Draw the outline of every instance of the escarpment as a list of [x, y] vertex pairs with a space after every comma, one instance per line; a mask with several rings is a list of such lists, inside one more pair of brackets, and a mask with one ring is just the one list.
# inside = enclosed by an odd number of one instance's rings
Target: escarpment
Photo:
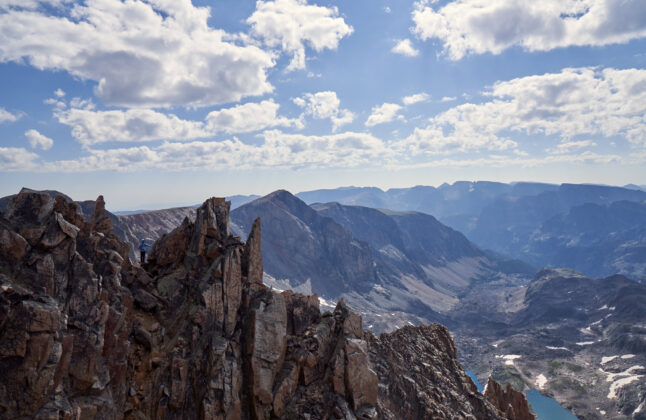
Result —
[[285, 291], [279, 294], [262, 284], [262, 258], [260, 248], [260, 221], [255, 222], [246, 243], [229, 233], [229, 202], [212, 197], [198, 209], [195, 223], [188, 220], [156, 242], [144, 267], [130, 262], [127, 245], [114, 234], [111, 220], [106, 217], [102, 196], [97, 199], [93, 215], [84, 220], [75, 203], [27, 190], [11, 198], [0, 219], [0, 418], [77, 419], [250, 419], [285, 418], [333, 419], [468, 418], [489, 419], [510, 418], [505, 407], [496, 407], [479, 394], [457, 362], [455, 346], [447, 330], [439, 325], [408, 327], [379, 337], [362, 330], [361, 318], [340, 301], [333, 312], [320, 313], [318, 298]]

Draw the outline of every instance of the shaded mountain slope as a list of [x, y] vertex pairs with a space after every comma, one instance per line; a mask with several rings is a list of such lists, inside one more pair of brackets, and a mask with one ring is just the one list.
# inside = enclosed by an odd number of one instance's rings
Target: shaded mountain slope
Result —
[[607, 276], [617, 273], [623, 274], [642, 282], [646, 281], [646, 202], [617, 201], [608, 205], [602, 205], [589, 203], [573, 207], [566, 213], [557, 215], [547, 220], [531, 235], [526, 248], [525, 258], [533, 262], [553, 266], [568, 266], [585, 273], [597, 273], [601, 276]]
[[329, 218], [321, 216], [303, 202], [286, 191], [279, 190], [232, 211], [232, 222], [241, 229], [238, 233], [243, 235], [250, 231], [253, 221], [258, 217], [262, 217], [264, 230], [266, 234], [262, 246], [265, 259], [265, 271], [277, 279], [299, 279], [298, 284], [310, 281], [314, 290], [327, 298], [339, 297], [342, 293], [354, 290], [365, 293], [378, 281], [370, 250], [366, 243], [357, 241], [349, 232]]
[[476, 281], [487, 281], [495, 278], [514, 283], [522, 283], [532, 269], [500, 272], [498, 261], [479, 250], [462, 235], [443, 225], [431, 216], [418, 213], [398, 214], [357, 206], [344, 206], [332, 203], [308, 206], [296, 197], [285, 191], [278, 191], [232, 211], [232, 227], [241, 237], [249, 232], [252, 221], [261, 216], [266, 234], [263, 244], [267, 281], [275, 287], [317, 292], [327, 299], [344, 296], [351, 305], [362, 310], [371, 327], [377, 330], [388, 330], [401, 324], [434, 321], [451, 322], [441, 314], [448, 310], [458, 302], [460, 296]]

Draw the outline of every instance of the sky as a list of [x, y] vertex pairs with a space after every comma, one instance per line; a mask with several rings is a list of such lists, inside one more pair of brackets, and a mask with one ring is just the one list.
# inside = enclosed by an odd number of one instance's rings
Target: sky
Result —
[[0, 196], [16, 193], [23, 187], [59, 190], [80, 201], [103, 194], [110, 210], [127, 210], [199, 203], [209, 196], [268, 193], [280, 187], [294, 192], [351, 185], [387, 188], [442, 184], [459, 180], [526, 181], [646, 185], [646, 2], [642, 0], [344, 0], [260, 0], [0, 0]]

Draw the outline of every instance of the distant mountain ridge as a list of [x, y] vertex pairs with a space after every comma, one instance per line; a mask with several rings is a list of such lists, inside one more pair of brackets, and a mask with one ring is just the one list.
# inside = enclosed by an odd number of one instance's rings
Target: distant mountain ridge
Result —
[[357, 205], [375, 208], [381, 208], [399, 211], [417, 211], [429, 214], [439, 219], [465, 214], [477, 214], [488, 204], [503, 195], [513, 195], [517, 196], [532, 195], [557, 189], [558, 185], [550, 184], [522, 182], [508, 184], [496, 182], [482, 181], [459, 181], [452, 184], [445, 183], [438, 187], [420, 185], [408, 188], [393, 188], [385, 191], [375, 187], [342, 187], [337, 189], [317, 190], [301, 192], [295, 195], [309, 204], [320, 202], [336, 202], [347, 205]]
[[[603, 277], [619, 272], [637, 280], [646, 281], [646, 265], [642, 264], [646, 242], [642, 233], [646, 227], [646, 216], [636, 210], [638, 215], [625, 223], [616, 221], [621, 215], [620, 208], [612, 203], [626, 201], [638, 206], [646, 200], [646, 192], [633, 185], [629, 188], [586, 184], [564, 184], [560, 185], [533, 183], [457, 182], [451, 185], [445, 184], [437, 188], [421, 186], [383, 191], [377, 188], [362, 188], [348, 187], [335, 190], [318, 190], [296, 194], [307, 202], [326, 200], [348, 205], [363, 205], [402, 211], [418, 211], [433, 215], [441, 222], [459, 231], [480, 247], [524, 261], [536, 267], [549, 266], [565, 266], [572, 267], [594, 277]], [[598, 227], [630, 224], [621, 231], [603, 231], [611, 235], [605, 242], [601, 236], [592, 242], [577, 241], [587, 233], [577, 230], [573, 219], [586, 219], [595, 216]], [[597, 214], [599, 205], [609, 209], [600, 216], [586, 215], [586, 209]], [[563, 220], [559, 228], [568, 234], [561, 234], [550, 228], [557, 220]], [[564, 226], [565, 220], [570, 221], [570, 227]]]

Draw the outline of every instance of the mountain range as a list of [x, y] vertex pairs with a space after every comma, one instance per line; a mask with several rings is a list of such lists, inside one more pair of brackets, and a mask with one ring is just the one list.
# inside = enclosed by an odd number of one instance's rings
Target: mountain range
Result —
[[[459, 231], [481, 248], [522, 260], [535, 267], [552, 266], [568, 266], [593, 277], [604, 277], [618, 272], [639, 281], [646, 281], [646, 268], [642, 263], [646, 243], [643, 233], [646, 220], [643, 210], [646, 194], [642, 189], [582, 184], [565, 184], [559, 185], [532, 183], [457, 182], [451, 185], [445, 184], [437, 188], [425, 186], [383, 191], [376, 188], [359, 188], [353, 187], [305, 192], [296, 195], [309, 204], [332, 201], [348, 205], [359, 205], [401, 211], [418, 211], [435, 216], [443, 223]], [[634, 204], [614, 204], [625, 200]], [[583, 225], [585, 219], [593, 224]], [[594, 226], [601, 228], [595, 232]]]
[[369, 325], [376, 331], [387, 330], [402, 324], [446, 320], [443, 314], [457, 304], [460, 295], [468, 290], [473, 282], [502, 278], [510, 282], [528, 281], [534, 272], [530, 266], [487, 254], [471, 243], [461, 234], [439, 223], [434, 217], [417, 212], [395, 213], [357, 206], [346, 206], [335, 203], [309, 206], [289, 192], [280, 190], [231, 211], [232, 231], [243, 237], [250, 231], [254, 219], [261, 218], [265, 235], [262, 246], [265, 257], [266, 283], [281, 289], [293, 289], [309, 293], [315, 292], [325, 299], [334, 300], [341, 296], [354, 307], [360, 308]]
[[[369, 331], [391, 331], [402, 326], [440, 321], [451, 328], [459, 349], [456, 357], [484, 381], [488, 376], [521, 390], [533, 387], [551, 395], [582, 418], [645, 418], [646, 390], [643, 386], [646, 345], [646, 287], [615, 273], [626, 272], [634, 279], [643, 267], [644, 205], [640, 191], [610, 187], [533, 184], [522, 184], [514, 191], [535, 192], [547, 187], [548, 191], [514, 199], [511, 195], [495, 198], [494, 189], [509, 190], [508, 184], [483, 183], [475, 186], [457, 185], [464, 194], [489, 194], [489, 203], [480, 210], [483, 215], [517, 232], [527, 232], [530, 219], [527, 215], [494, 218], [494, 209], [527, 212], [532, 216], [546, 219], [532, 233], [521, 255], [535, 265], [481, 248], [466, 236], [428, 214], [412, 210], [392, 210], [332, 202], [307, 204], [296, 196], [282, 190], [251, 201], [231, 211], [231, 232], [239, 237], [248, 237], [257, 217], [261, 217], [264, 282], [275, 291], [293, 289], [304, 294], [318, 293], [321, 307], [332, 311], [339, 296], [361, 314]], [[135, 247], [140, 237], [158, 238], [175, 227], [193, 222], [197, 208], [187, 207], [120, 216], [105, 214], [114, 224], [115, 232]], [[530, 260], [528, 254], [552, 258], [553, 266], [587, 266], [583, 274], [569, 269], [538, 269], [541, 259]], [[95, 202], [80, 202], [80, 211], [86, 218], [93, 213]], [[609, 270], [613, 275], [590, 277], [585, 272]]]
[[264, 285], [260, 222], [256, 221], [246, 242], [229, 234], [229, 203], [222, 198], [209, 198], [198, 208], [193, 222], [186, 217], [181, 224], [155, 241], [148, 263], [134, 265], [128, 257], [128, 246], [115, 233], [102, 196], [95, 201], [91, 216], [65, 196], [24, 190], [9, 199], [0, 214], [0, 382], [0, 414], [2, 418], [75, 419], [181, 419], [192, 418], [215, 419], [390, 419], [474, 418], [490, 420], [534, 420], [523, 394], [490, 379], [486, 393], [480, 393], [456, 360], [457, 352], [448, 329], [438, 324], [403, 328], [378, 337], [362, 328], [362, 319], [340, 299], [332, 311], [321, 313], [316, 295], [306, 296], [289, 291], [277, 292]]

